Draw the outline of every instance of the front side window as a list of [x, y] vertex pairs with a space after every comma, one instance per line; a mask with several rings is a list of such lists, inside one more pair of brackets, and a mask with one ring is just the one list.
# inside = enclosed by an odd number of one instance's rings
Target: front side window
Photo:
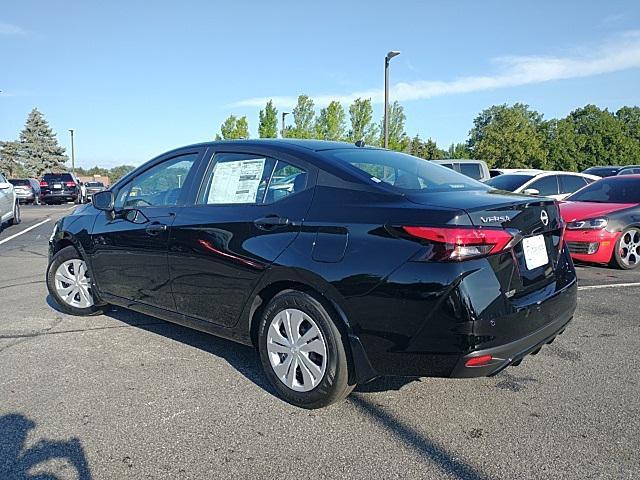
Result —
[[619, 177], [609, 177], [608, 179], [600, 180], [593, 183], [570, 196], [566, 200], [581, 202], [606, 203], [618, 203], [635, 204], [640, 203], [640, 180], [632, 177], [621, 178]]
[[485, 182], [485, 184], [493, 188], [501, 190], [513, 192], [532, 179], [535, 175], [527, 174], [501, 174], [503, 175], [498, 175]]
[[577, 176], [573, 175], [559, 175], [560, 183], [560, 193], [565, 194], [574, 192], [585, 186], [587, 183], [584, 177]]
[[529, 188], [538, 190], [540, 196], [545, 196], [554, 195], [558, 195], [558, 183], [556, 175], [550, 175], [542, 178], [534, 182], [527, 187], [528, 190]]
[[197, 152], [172, 158], [155, 166], [136, 177], [120, 190], [116, 199], [116, 207], [123, 208], [131, 208], [165, 206], [176, 205], [190, 170], [198, 156]]

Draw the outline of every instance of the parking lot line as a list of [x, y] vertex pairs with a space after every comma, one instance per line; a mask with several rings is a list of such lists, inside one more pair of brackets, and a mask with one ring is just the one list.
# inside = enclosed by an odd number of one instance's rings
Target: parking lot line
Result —
[[36, 228], [44, 224], [45, 223], [50, 221], [50, 218], [48, 218], [44, 220], [25, 229], [0, 241], [0, 245], [5, 243], [15, 238]]
[[581, 286], [578, 287], [578, 290], [590, 290], [607, 288], [626, 287], [640, 287], [640, 282], [635, 282], [633, 283], [626, 283], [608, 284]]

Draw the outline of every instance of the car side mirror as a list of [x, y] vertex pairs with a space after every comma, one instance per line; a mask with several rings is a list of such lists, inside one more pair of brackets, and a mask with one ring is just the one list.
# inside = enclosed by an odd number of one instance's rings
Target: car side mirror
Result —
[[114, 197], [113, 192], [109, 191], [103, 191], [93, 194], [92, 201], [93, 205], [96, 209], [108, 212], [113, 212], [114, 208]]
[[523, 191], [523, 194], [528, 195], [536, 196], [540, 195], [540, 194], [539, 190], [532, 188], [528, 188]]

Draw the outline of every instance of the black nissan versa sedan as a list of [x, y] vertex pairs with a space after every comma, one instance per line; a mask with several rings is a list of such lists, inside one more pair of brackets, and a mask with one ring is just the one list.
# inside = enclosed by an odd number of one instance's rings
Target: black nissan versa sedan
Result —
[[205, 143], [177, 149], [151, 160], [58, 222], [51, 237], [47, 285], [62, 311], [85, 316], [102, 311], [110, 303], [257, 347], [267, 377], [284, 399], [300, 407], [319, 408], [347, 396], [355, 385], [383, 375], [458, 377], [489, 376], [524, 359], [563, 332], [575, 312], [577, 291], [575, 270], [563, 240], [564, 225], [554, 200], [523, 196], [494, 190], [452, 170], [406, 154], [336, 142], [288, 140], [249, 140]]

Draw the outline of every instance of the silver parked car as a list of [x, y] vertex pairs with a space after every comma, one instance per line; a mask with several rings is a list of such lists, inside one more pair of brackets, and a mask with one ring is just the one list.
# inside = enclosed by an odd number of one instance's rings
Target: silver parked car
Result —
[[445, 160], [431, 160], [435, 163], [437, 163], [479, 181], [483, 182], [491, 178], [488, 167], [485, 161], [472, 159], [449, 159]]
[[4, 175], [0, 174], [0, 229], [8, 222], [9, 224], [14, 225], [20, 223], [20, 205], [15, 193], [13, 185], [7, 181]]

